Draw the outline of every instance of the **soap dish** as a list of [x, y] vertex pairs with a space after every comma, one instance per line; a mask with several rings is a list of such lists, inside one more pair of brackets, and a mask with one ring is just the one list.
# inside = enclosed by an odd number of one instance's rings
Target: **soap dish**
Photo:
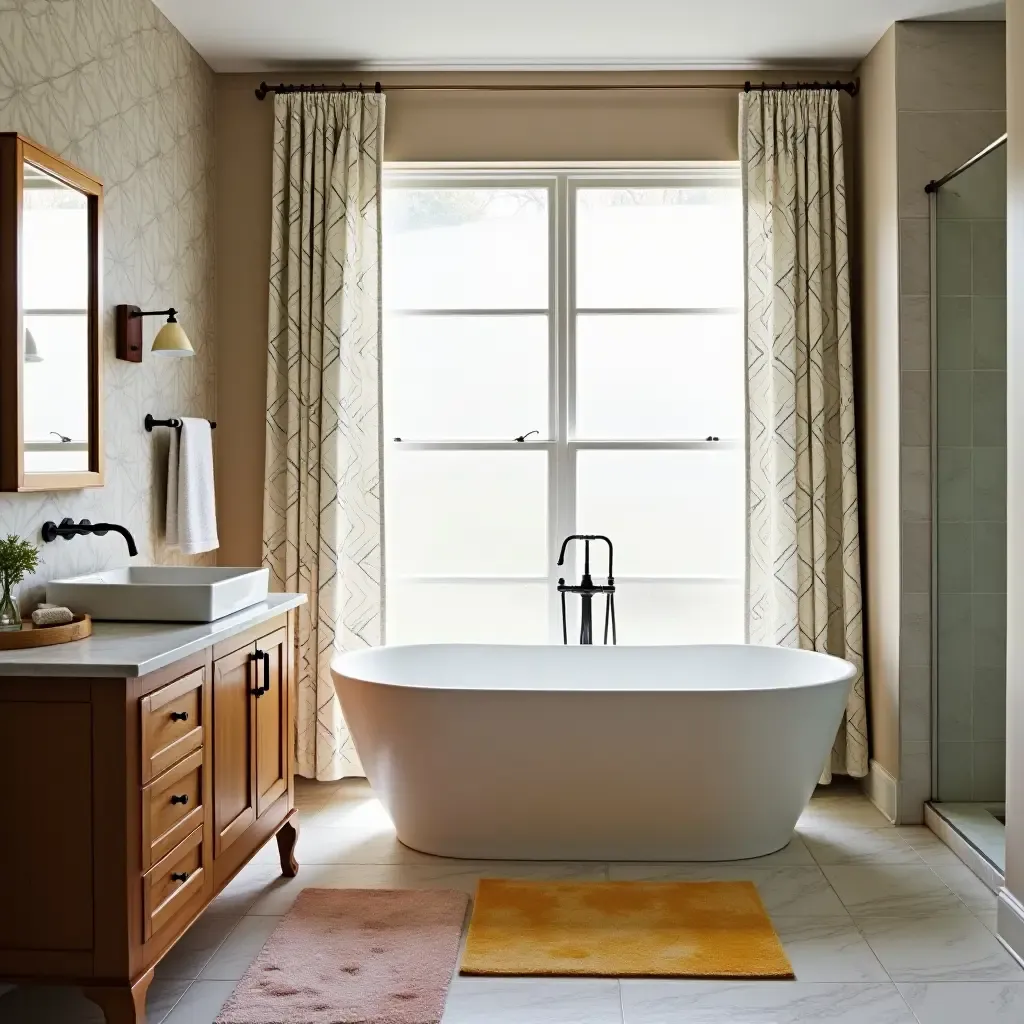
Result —
[[36, 627], [29, 618], [22, 621], [22, 629], [18, 631], [0, 632], [0, 651], [27, 649], [67, 643], [87, 638], [92, 634], [92, 620], [89, 615], [76, 616], [72, 622], [60, 626]]

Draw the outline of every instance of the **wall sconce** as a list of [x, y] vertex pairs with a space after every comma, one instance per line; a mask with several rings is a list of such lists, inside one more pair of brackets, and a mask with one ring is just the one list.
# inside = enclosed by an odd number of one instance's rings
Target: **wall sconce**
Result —
[[142, 362], [142, 338], [141, 317], [154, 315], [167, 316], [167, 322], [160, 330], [154, 340], [151, 351], [158, 355], [182, 357], [194, 356], [194, 351], [185, 332], [176, 320], [177, 311], [173, 307], [164, 310], [144, 311], [136, 306], [122, 304], [115, 307], [116, 347], [117, 358], [132, 362]]
[[27, 363], [36, 363], [44, 361], [42, 356], [39, 352], [37, 343], [31, 331], [27, 327], [24, 332], [24, 361]]

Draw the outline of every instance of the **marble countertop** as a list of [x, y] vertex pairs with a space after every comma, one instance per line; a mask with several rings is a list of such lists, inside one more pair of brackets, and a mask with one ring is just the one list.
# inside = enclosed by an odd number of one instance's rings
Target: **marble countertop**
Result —
[[212, 622], [195, 624], [94, 621], [92, 636], [84, 640], [32, 649], [0, 652], [0, 676], [93, 677], [129, 677], [146, 675], [305, 603], [307, 597], [302, 594], [271, 594], [265, 601]]

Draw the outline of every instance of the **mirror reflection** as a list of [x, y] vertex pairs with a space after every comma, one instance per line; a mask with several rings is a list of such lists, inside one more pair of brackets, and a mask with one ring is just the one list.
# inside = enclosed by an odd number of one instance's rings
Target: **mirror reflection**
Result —
[[23, 380], [22, 404], [24, 467], [26, 472], [45, 473], [89, 470], [89, 220], [88, 197], [27, 160], [23, 166], [23, 215], [22, 226]]

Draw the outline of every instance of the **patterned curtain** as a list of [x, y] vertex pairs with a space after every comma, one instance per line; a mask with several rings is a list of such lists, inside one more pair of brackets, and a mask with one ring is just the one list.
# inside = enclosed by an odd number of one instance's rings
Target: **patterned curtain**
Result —
[[858, 668], [845, 718], [821, 781], [830, 781], [832, 770], [862, 778], [868, 771], [867, 723], [863, 654], [860, 556], [844, 156], [837, 91], [771, 91], [741, 95], [740, 136], [745, 209], [748, 509], [747, 624], [749, 642], [805, 648], [844, 657]]
[[298, 663], [296, 769], [301, 775], [327, 781], [363, 772], [340, 711], [329, 669], [334, 653], [382, 642], [382, 521], [380, 393], [380, 206], [384, 95], [355, 93], [292, 94], [275, 97], [264, 531], [264, 562], [271, 570], [271, 589], [306, 592], [310, 602], [299, 610], [296, 636]]

